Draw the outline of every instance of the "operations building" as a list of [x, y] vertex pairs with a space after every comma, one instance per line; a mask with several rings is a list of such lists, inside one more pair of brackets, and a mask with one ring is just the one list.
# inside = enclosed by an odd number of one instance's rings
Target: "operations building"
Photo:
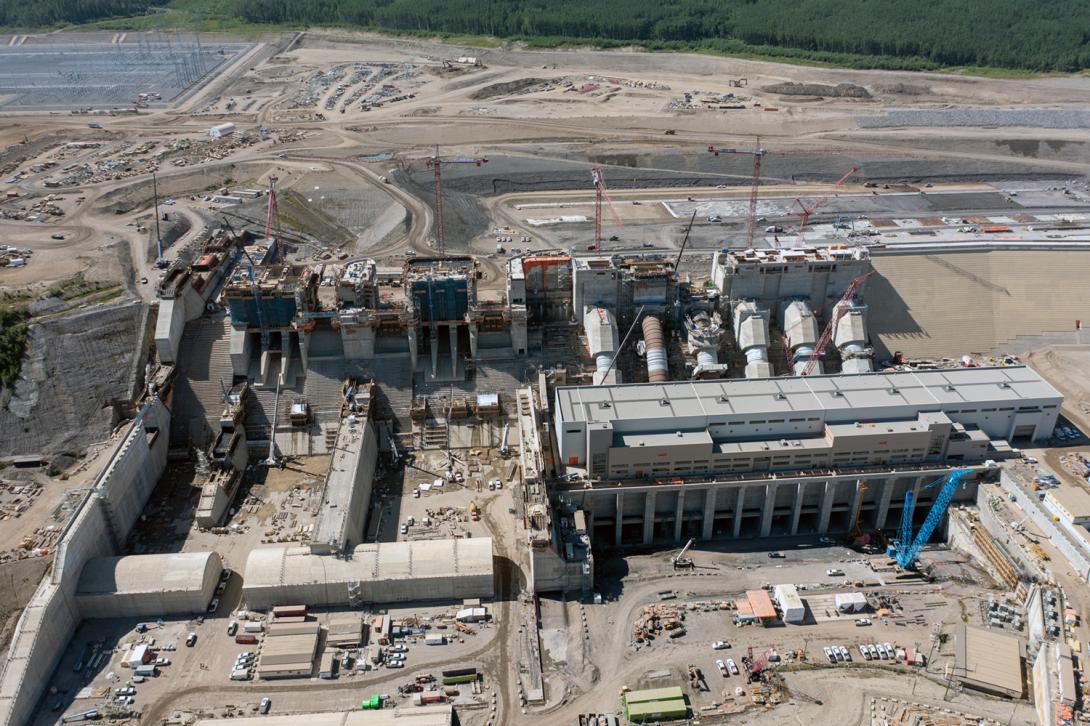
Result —
[[203, 613], [211, 600], [223, 569], [219, 555], [213, 551], [187, 553], [152, 554], [97, 558], [89, 560], [81, 572], [77, 590], [77, 602], [85, 618], [155, 617], [170, 614]]
[[[567, 476], [551, 489], [561, 512], [584, 510], [592, 542], [615, 546], [681, 542], [690, 537], [703, 539], [760, 537], [849, 531], [857, 510], [864, 530], [897, 526], [906, 492], [912, 492], [913, 518], [922, 519], [938, 488], [926, 487], [956, 467], [985, 471], [987, 460], [1002, 457], [1013, 442], [1029, 442], [1048, 437], [1055, 426], [1063, 396], [1027, 366], [778, 378], [714, 380], [556, 388], [554, 399], [555, 462]], [[977, 477], [970, 477], [954, 496], [960, 501], [975, 499]]]
[[955, 661], [953, 676], [966, 687], [1000, 696], [1020, 699], [1024, 694], [1024, 673], [1025, 645], [1022, 639], [999, 630], [972, 627], [960, 623], [955, 630]]
[[1045, 495], [1045, 502], [1054, 512], [1069, 524], [1083, 526], [1090, 525], [1090, 494], [1081, 488], [1072, 486], [1060, 486], [1060, 487], [1048, 490]]
[[312, 607], [356, 607], [366, 603], [387, 603], [417, 601], [459, 601], [469, 597], [489, 598], [494, 596], [493, 551], [491, 538], [473, 538], [360, 544], [343, 559], [313, 554], [307, 546], [254, 548], [247, 558], [242, 596], [250, 609], [265, 610], [282, 603], [305, 602]]
[[266, 680], [282, 678], [309, 677], [312, 673], [321, 630], [318, 621], [306, 621], [302, 622], [274, 623], [269, 625], [261, 648], [256, 670], [257, 677]]

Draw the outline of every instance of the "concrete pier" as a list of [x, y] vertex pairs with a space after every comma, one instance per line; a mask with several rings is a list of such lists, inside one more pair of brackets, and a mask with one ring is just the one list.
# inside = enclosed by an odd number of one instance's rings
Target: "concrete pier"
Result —
[[[908, 490], [914, 491], [914, 519], [923, 518], [939, 488], [922, 489], [927, 484], [947, 475], [949, 468], [936, 467], [874, 475], [833, 474], [774, 479], [758, 478], [726, 481], [696, 480], [665, 489], [660, 485], [623, 484], [620, 491], [615, 483], [596, 489], [574, 488], [556, 493], [561, 504], [580, 508], [587, 513], [593, 543], [608, 546], [633, 545], [637, 546], [672, 545], [697, 535], [699, 539], [754, 539], [760, 537], [850, 533], [857, 511], [861, 529], [896, 529], [901, 519], [901, 503]], [[976, 480], [971, 480], [955, 494], [955, 502], [975, 500]]]

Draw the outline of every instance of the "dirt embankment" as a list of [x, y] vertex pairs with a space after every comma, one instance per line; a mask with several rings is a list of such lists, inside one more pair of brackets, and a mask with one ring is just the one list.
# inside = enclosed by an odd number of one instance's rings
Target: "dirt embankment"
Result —
[[865, 87], [850, 83], [841, 83], [834, 86], [825, 84], [786, 82], [763, 87], [761, 91], [790, 96], [811, 96], [837, 98], [849, 98], [868, 99], [872, 97]]
[[555, 82], [555, 79], [529, 77], [507, 82], [492, 84], [479, 89], [470, 95], [471, 100], [481, 100], [519, 93], [536, 86]]

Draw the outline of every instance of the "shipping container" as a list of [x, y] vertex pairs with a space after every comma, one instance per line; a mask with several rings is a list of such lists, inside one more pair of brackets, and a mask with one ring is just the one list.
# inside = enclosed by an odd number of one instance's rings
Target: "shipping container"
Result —
[[464, 668], [443, 670], [441, 673], [444, 678], [449, 677], [453, 677], [469, 675], [476, 675], [478, 670], [474, 667], [468, 667]]
[[271, 614], [273, 618], [286, 617], [292, 617], [305, 616], [307, 613], [307, 609], [306, 605], [284, 605], [272, 608]]
[[426, 693], [415, 693], [413, 696], [413, 701], [414, 705], [418, 706], [434, 704], [443, 702], [444, 697], [441, 693], [435, 692], [428, 692]]
[[337, 663], [334, 651], [328, 650], [322, 654], [319, 669], [321, 679], [331, 679], [335, 676], [337, 668]]
[[478, 677], [476, 673], [458, 676], [444, 676], [441, 682], [445, 685], [454, 685], [464, 683], [471, 683], [477, 681]]
[[243, 627], [244, 631], [248, 633], [259, 633], [263, 632], [264, 628], [264, 624], [261, 622], [255, 622], [251, 621], [246, 623]]
[[157, 666], [148, 664], [150, 665], [140, 665], [132, 670], [135, 675], [147, 677], [153, 677], [158, 675]]
[[444, 635], [437, 633], [430, 633], [425, 636], [425, 645], [446, 645], [446, 639]]
[[255, 634], [249, 633], [240, 633], [235, 636], [235, 642], [238, 644], [256, 644], [258, 640]]

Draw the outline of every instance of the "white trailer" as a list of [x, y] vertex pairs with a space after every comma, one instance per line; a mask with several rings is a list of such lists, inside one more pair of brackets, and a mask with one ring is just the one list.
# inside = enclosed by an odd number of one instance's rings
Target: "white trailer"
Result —
[[806, 607], [799, 595], [796, 586], [792, 584], [781, 584], [774, 587], [773, 594], [782, 613], [782, 617], [785, 623], [800, 624], [805, 620]]

